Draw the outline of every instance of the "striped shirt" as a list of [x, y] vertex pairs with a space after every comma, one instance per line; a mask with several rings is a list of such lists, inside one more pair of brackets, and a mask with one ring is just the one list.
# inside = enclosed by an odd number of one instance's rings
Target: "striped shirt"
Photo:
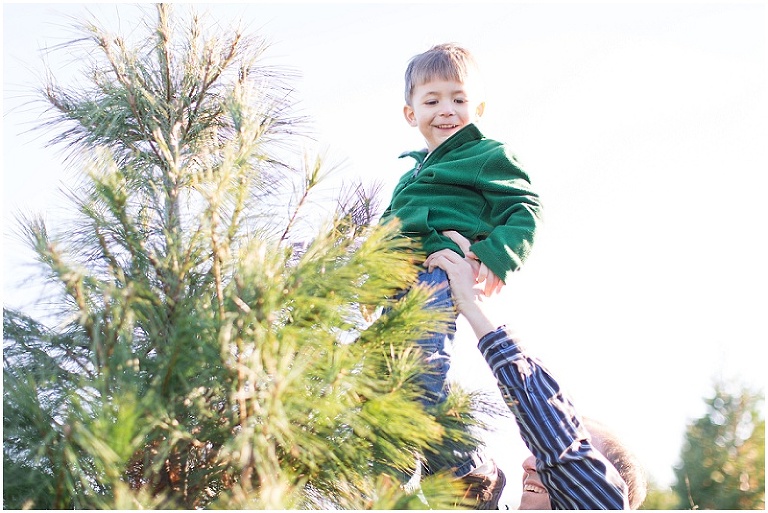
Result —
[[503, 326], [479, 339], [478, 346], [496, 378], [503, 397], [515, 417], [523, 440], [536, 459], [537, 472], [548, 491], [552, 509], [629, 509], [627, 486], [617, 471], [591, 443], [589, 434], [571, 402], [548, 371], [538, 360], [527, 355], [515, 340], [512, 332]]

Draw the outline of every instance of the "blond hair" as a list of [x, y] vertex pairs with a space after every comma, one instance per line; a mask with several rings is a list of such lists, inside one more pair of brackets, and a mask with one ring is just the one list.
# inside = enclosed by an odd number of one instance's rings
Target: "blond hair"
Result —
[[454, 43], [447, 43], [434, 46], [425, 52], [415, 56], [410, 60], [405, 73], [405, 98], [406, 104], [411, 105], [412, 95], [415, 87], [422, 84], [435, 79], [452, 80], [465, 83], [469, 77], [479, 76], [479, 69], [473, 56], [468, 50]]

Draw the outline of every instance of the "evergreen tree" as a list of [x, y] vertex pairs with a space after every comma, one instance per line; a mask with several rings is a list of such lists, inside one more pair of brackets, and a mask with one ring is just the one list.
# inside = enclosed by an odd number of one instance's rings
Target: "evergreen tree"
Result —
[[677, 495], [667, 486], [663, 486], [651, 480], [649, 483], [646, 497], [639, 509], [644, 510], [670, 510], [678, 508], [678, 502]]
[[[3, 444], [3, 495], [5, 508], [65, 509], [138, 508], [426, 508], [444, 509], [462, 504], [453, 480], [437, 475], [423, 480], [420, 494], [401, 487], [418, 455], [439, 450], [446, 441], [471, 443], [460, 424], [474, 424], [473, 397], [457, 392], [438, 413], [428, 414], [420, 407], [414, 376], [423, 368], [414, 340], [445, 322], [447, 315], [423, 310], [429, 292], [416, 287], [399, 299], [397, 292], [413, 285], [417, 271], [408, 242], [370, 223], [376, 211], [375, 194], [355, 186], [341, 196], [325, 223], [310, 233], [300, 222], [309, 197], [325, 174], [320, 159], [302, 159], [293, 153], [302, 124], [291, 113], [291, 95], [283, 73], [260, 64], [267, 44], [234, 28], [211, 35], [195, 14], [184, 22], [166, 5], [157, 5], [156, 20], [135, 44], [90, 24], [77, 44], [85, 44], [82, 61], [91, 65], [78, 85], [65, 88], [51, 77], [42, 90], [52, 116], [43, 128], [56, 131], [52, 142], [68, 148], [70, 161], [84, 170], [82, 185], [73, 191], [74, 220], [55, 234], [38, 218], [21, 219], [22, 230], [33, 247], [47, 283], [54, 287], [45, 321], [4, 308]], [[305, 251], [295, 251], [297, 234], [313, 236]], [[373, 321], [366, 313], [383, 306], [388, 312]]]
[[746, 388], [733, 392], [723, 383], [717, 383], [712, 397], [706, 399], [707, 413], [688, 427], [681, 455], [681, 463], [675, 470], [677, 481], [673, 488], [681, 508], [733, 510], [740, 509], [765, 509], [765, 421], [762, 408], [764, 396]]

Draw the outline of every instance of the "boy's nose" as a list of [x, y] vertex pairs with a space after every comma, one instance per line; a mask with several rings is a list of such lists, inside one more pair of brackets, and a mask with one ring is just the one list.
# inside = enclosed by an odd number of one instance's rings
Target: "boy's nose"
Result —
[[449, 104], [445, 104], [441, 105], [440, 114], [444, 116], [449, 116], [454, 114], [455, 113], [455, 109], [452, 103], [447, 103]]

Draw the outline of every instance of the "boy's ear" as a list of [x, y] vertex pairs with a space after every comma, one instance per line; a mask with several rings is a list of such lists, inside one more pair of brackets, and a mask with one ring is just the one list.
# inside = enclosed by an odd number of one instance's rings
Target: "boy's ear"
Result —
[[480, 118], [483, 115], [485, 107], [485, 102], [481, 102], [476, 108], [476, 114], [475, 112], [476, 118]]
[[413, 108], [407, 104], [406, 104], [403, 109], [404, 116], [409, 125], [413, 127], [417, 126], [415, 115]]

